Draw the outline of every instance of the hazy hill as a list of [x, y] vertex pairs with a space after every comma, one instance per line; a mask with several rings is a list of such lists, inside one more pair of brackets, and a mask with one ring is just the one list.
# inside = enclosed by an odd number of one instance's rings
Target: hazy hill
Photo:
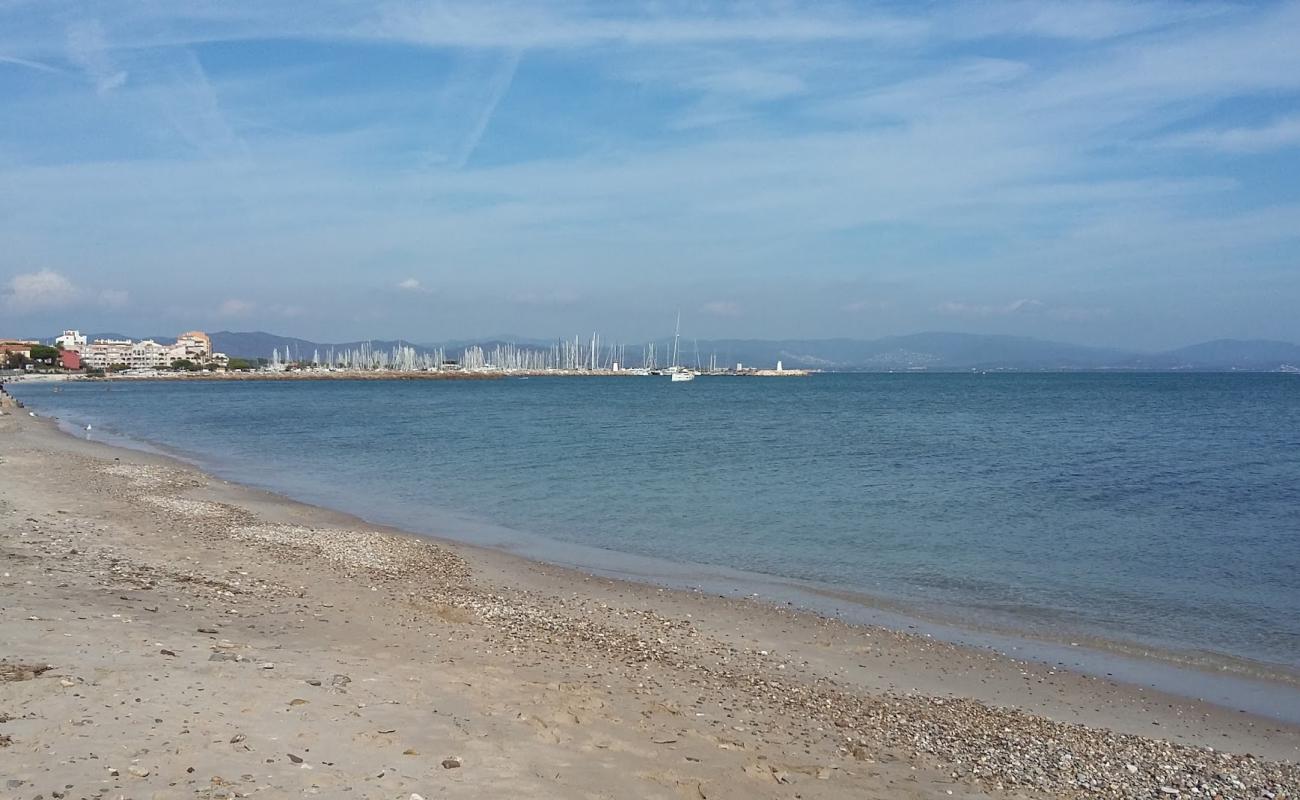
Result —
[[1300, 345], [1286, 342], [1262, 340], [1239, 340], [1223, 339], [1188, 346], [1159, 355], [1157, 363], [1163, 369], [1205, 369], [1220, 370], [1233, 369], [1256, 370], [1274, 370], [1285, 364], [1300, 368]]
[[931, 332], [869, 340], [842, 339], [767, 341], [743, 340], [723, 340], [699, 343], [704, 360], [714, 351], [725, 365], [738, 361], [756, 365], [768, 365], [779, 359], [789, 366], [861, 370], [1002, 368], [1009, 369], [1096, 369], [1114, 365], [1134, 354], [1124, 352], [1018, 337]]

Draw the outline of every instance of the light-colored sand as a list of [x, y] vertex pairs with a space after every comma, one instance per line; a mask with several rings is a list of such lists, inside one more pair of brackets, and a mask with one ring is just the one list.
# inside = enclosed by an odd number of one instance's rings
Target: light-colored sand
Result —
[[42, 421], [10, 414], [0, 417], [0, 660], [0, 797], [376, 797], [471, 797], [858, 798], [1092, 795], [1126, 797], [1295, 797], [1300, 772], [1285, 763], [1300, 754], [1298, 731], [1264, 720], [898, 633], [854, 627], [761, 605], [600, 579], [499, 554], [381, 531], [351, 518], [224, 483], [173, 463], [65, 436]]

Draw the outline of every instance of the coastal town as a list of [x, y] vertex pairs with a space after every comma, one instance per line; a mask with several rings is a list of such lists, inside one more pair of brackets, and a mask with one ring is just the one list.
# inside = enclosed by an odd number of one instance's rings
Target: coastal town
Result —
[[[173, 341], [120, 338], [92, 338], [72, 328], [52, 340], [0, 338], [0, 370], [24, 376], [83, 378], [168, 378], [291, 379], [407, 377], [488, 377], [504, 375], [575, 375], [670, 376], [674, 381], [689, 380], [701, 375], [780, 376], [808, 376], [809, 370], [787, 368], [778, 360], [774, 369], [741, 364], [723, 367], [715, 356], [694, 367], [680, 366], [675, 345], [670, 364], [661, 364], [654, 343], [647, 344], [639, 355], [622, 346], [603, 345], [595, 334], [588, 343], [578, 338], [562, 340], [546, 348], [531, 348], [499, 343], [489, 348], [470, 344], [451, 354], [444, 347], [416, 347], [402, 342], [385, 349], [365, 343], [350, 347], [315, 349], [308, 354], [273, 348], [267, 357], [237, 357], [215, 350], [211, 335], [199, 330], [185, 331]], [[630, 356], [640, 361], [635, 367], [627, 364]]]
[[202, 331], [188, 331], [179, 335], [173, 344], [164, 344], [152, 339], [141, 340], [100, 338], [90, 340], [78, 330], [65, 330], [49, 345], [30, 339], [0, 339], [0, 367], [31, 372], [57, 372], [91, 374], [135, 370], [227, 370], [231, 361], [225, 354], [213, 351], [210, 337]]

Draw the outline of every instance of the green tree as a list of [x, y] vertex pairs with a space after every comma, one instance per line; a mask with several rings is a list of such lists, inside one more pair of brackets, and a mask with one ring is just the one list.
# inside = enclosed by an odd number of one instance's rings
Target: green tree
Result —
[[57, 348], [44, 345], [33, 345], [30, 351], [32, 360], [39, 362], [53, 364], [59, 359], [59, 351]]
[[11, 369], [20, 370], [25, 369], [30, 360], [26, 356], [19, 352], [10, 352], [4, 355], [8, 356], [4, 361], [7, 368]]

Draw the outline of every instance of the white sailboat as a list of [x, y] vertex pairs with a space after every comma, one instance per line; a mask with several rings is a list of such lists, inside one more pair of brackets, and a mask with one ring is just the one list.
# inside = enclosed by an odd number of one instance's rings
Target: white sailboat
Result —
[[680, 330], [680, 310], [677, 315], [673, 346], [672, 361], [672, 365], [668, 372], [671, 382], [681, 382], [692, 381], [696, 377], [695, 373], [685, 368], [678, 365]]

